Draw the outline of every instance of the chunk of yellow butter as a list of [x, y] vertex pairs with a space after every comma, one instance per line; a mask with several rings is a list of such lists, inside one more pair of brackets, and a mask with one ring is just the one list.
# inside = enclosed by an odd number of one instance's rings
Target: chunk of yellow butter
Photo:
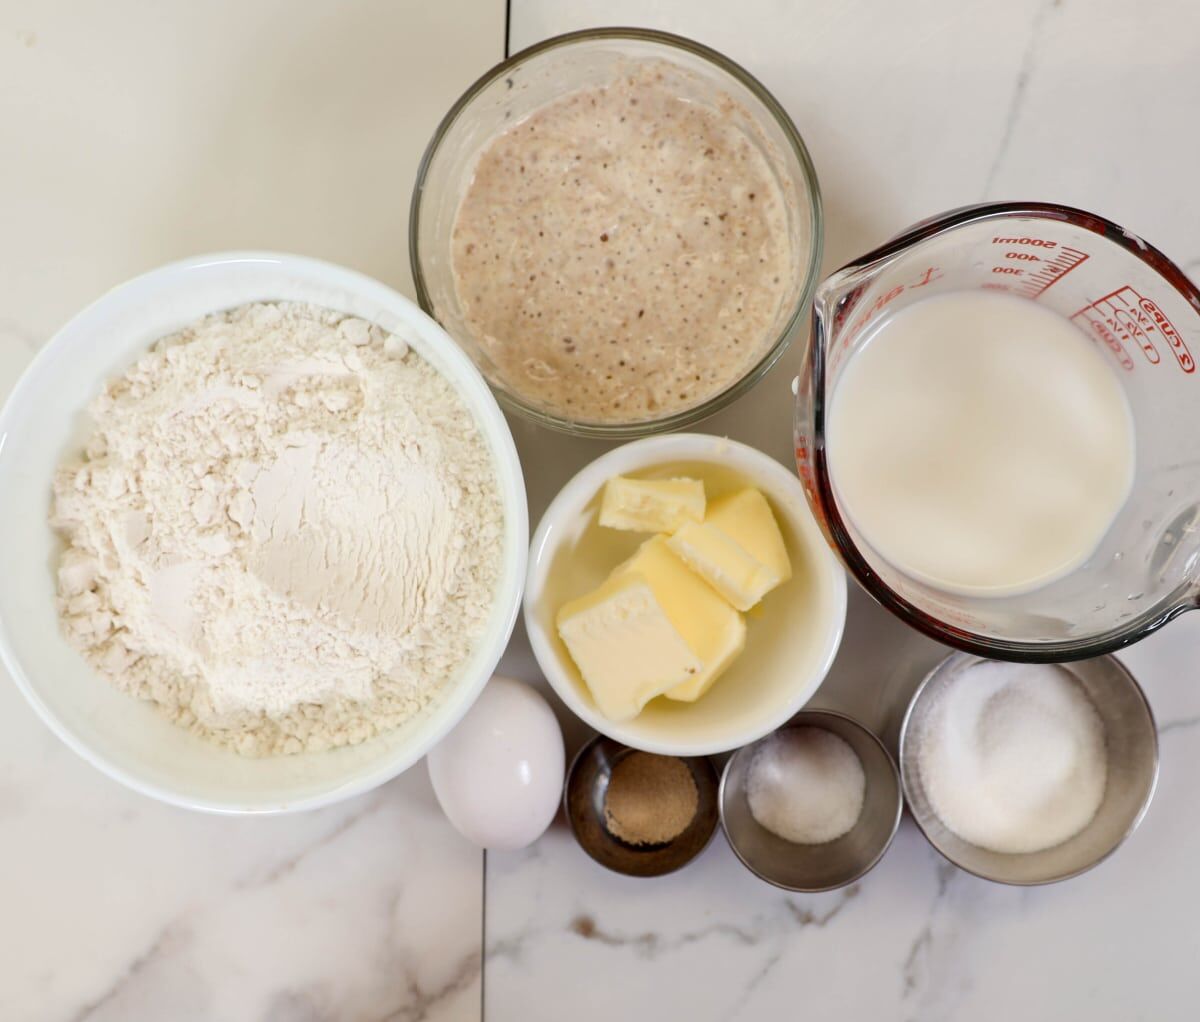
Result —
[[760, 601], [764, 595], [782, 582], [778, 574], [757, 560], [723, 530], [709, 523], [685, 523], [668, 541], [673, 552], [738, 610], [748, 610]]
[[657, 536], [644, 543], [633, 557], [619, 566], [598, 590], [561, 607], [557, 620], [558, 630], [602, 714], [615, 721], [632, 719], [651, 698], [686, 686], [699, 697], [744, 648], [746, 627], [741, 615], [671, 552], [664, 536]]
[[672, 550], [695, 572], [739, 610], [745, 611], [757, 604], [766, 594], [791, 577], [791, 566], [784, 540], [768, 503], [760, 490], [747, 488], [713, 502], [703, 523], [685, 523], [668, 542]]
[[646, 541], [633, 558], [617, 569], [618, 573], [637, 572], [656, 580], [656, 591], [668, 615], [703, 663], [702, 669], [680, 684], [670, 687], [665, 694], [672, 699], [693, 701], [705, 693], [744, 648], [746, 636], [745, 620], [720, 595], [676, 556], [670, 548], [666, 536], [660, 535]]
[[634, 718], [648, 701], [701, 672], [705, 666], [672, 623], [648, 581], [636, 573], [615, 576], [592, 593], [562, 606], [557, 617], [557, 628], [600, 712], [611, 721], [622, 721]]
[[606, 484], [602, 501], [599, 520], [601, 525], [609, 528], [633, 531], [660, 532], [673, 532], [687, 521], [702, 521], [705, 514], [705, 493], [702, 481], [683, 478], [660, 480], [649, 480], [615, 477]]

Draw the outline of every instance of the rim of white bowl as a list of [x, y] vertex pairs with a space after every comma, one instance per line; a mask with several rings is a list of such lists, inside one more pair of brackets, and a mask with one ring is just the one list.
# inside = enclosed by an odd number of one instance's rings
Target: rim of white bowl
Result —
[[[784, 465], [752, 446], [715, 434], [677, 433], [642, 438], [615, 448], [589, 463], [565, 484], [545, 510], [531, 542], [523, 604], [525, 626], [535, 659], [554, 691], [574, 714], [601, 734], [639, 750], [662, 755], [701, 756], [722, 754], [759, 740], [782, 726], [811, 700], [827, 676], [838, 651], [844, 631], [847, 607], [847, 584], [845, 572], [811, 514], [801, 481]], [[833, 593], [832, 626], [828, 631], [815, 668], [789, 701], [781, 703], [778, 712], [769, 716], [760, 727], [740, 733], [732, 740], [712, 743], [646, 739], [609, 720], [580, 698], [548, 636], [537, 622], [535, 603], [540, 597], [557, 539], [550, 543], [554, 530], [586, 505], [612, 476], [667, 462], [712, 461], [733, 469], [752, 481], [770, 479], [795, 493], [797, 512], [808, 519], [805, 527]]]
[[43, 344], [0, 407], [0, 455], [7, 439], [15, 411], [41, 383], [39, 377], [54, 360], [60, 337], [82, 329], [103, 308], [160, 279], [217, 265], [270, 263], [286, 273], [336, 287], [396, 310], [423, 329], [422, 342], [435, 338], [441, 365], [435, 365], [463, 397], [491, 446], [504, 500], [506, 551], [492, 609], [506, 607], [491, 641], [474, 654], [481, 656], [479, 676], [459, 681], [428, 713], [427, 727], [368, 772], [309, 797], [254, 805], [186, 796], [118, 766], [83, 740], [44, 703], [11, 647], [7, 623], [0, 617], [0, 662], [38, 717], [69, 749], [110, 778], [139, 793], [176, 807], [222, 815], [278, 815], [320, 808], [372, 790], [412, 767], [457, 724], [478, 698], [507, 647], [520, 609], [527, 568], [528, 509], [522, 467], [508, 424], [486, 381], [467, 355], [439, 325], [413, 301], [391, 287], [361, 272], [315, 258], [264, 250], [231, 250], [186, 258], [161, 265], [113, 287], [76, 313]]

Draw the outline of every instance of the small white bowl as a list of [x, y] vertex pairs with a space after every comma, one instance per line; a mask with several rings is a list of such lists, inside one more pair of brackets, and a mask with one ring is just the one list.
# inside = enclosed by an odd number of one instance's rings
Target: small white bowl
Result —
[[[546, 678], [568, 707], [594, 729], [633, 748], [664, 755], [693, 756], [717, 754], [753, 742], [781, 726], [812, 697], [830, 669], [842, 636], [847, 603], [845, 573], [813, 520], [800, 480], [770, 456], [738, 442], [703, 434], [676, 434], [643, 439], [612, 450], [585, 467], [557, 495], [543, 517], [532, 541], [524, 605], [525, 621], [533, 652]], [[772, 592], [747, 615], [748, 633], [745, 650], [707, 694], [693, 704], [656, 698], [633, 720], [615, 724], [600, 713], [555, 628], [555, 616], [561, 604], [596, 587], [648, 535], [600, 528], [598, 521], [599, 497], [611, 477], [664, 468], [672, 475], [700, 475], [726, 489], [740, 481], [758, 487], [769, 500], [782, 531], [793, 566], [793, 579]]]
[[[5, 539], [5, 565], [0, 580], [0, 659], [37, 713], [68, 746], [108, 775], [142, 793], [182, 807], [228, 813], [269, 813], [314, 808], [372, 789], [410, 767], [458, 722], [480, 693], [508, 642], [518, 609], [526, 562], [528, 523], [522, 472], [508, 426], [478, 370], [446, 333], [413, 303], [381, 283], [347, 269], [300, 257], [263, 253], [230, 253], [197, 258], [156, 269], [106, 294], [67, 324], [46, 345], [18, 383], [0, 415], [0, 533]], [[324, 752], [263, 759], [247, 759], [174, 726], [147, 703], [119, 692], [95, 674], [62, 635], [55, 605], [54, 565], [61, 542], [47, 523], [53, 474], [62, 457], [81, 443], [82, 412], [106, 379], [123, 370], [158, 339], [212, 312], [259, 300], [305, 301], [360, 316], [390, 331], [397, 331], [455, 386], [478, 423], [492, 453], [506, 519], [501, 573], [487, 627], [472, 655], [430, 707], [398, 729], [357, 746]]]

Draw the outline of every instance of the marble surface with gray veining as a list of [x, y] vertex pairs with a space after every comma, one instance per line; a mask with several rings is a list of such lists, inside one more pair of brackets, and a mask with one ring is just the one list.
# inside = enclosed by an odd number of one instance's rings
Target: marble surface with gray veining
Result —
[[[524, 853], [488, 856], [485, 1010], [488, 1019], [683, 1018], [701, 1020], [785, 1018], [997, 1022], [1010, 1019], [1166, 1020], [1194, 1018], [1200, 998], [1200, 807], [1192, 791], [1200, 770], [1200, 619], [1186, 616], [1122, 656], [1146, 688], [1162, 728], [1161, 781], [1143, 826], [1113, 859], [1081, 878], [1048, 888], [1024, 890], [995, 886], [954, 869], [933, 852], [907, 818], [884, 861], [861, 882], [839, 893], [805, 897], [774, 890], [746, 873], [720, 837], [696, 863], [676, 876], [646, 883], [610, 875], [584, 858], [561, 828]], [[639, 24], [681, 32], [722, 50], [760, 77], [791, 113], [812, 151], [825, 199], [827, 272], [919, 219], [962, 204], [1003, 198], [1059, 201], [1099, 211], [1155, 243], [1194, 275], [1200, 273], [1200, 206], [1189, 199], [1200, 143], [1188, 128], [1200, 87], [1195, 41], [1200, 11], [1184, 1], [1135, 5], [1113, 0], [1017, 0], [1001, 5], [922, 0], [914, 3], [638, 0], [515, 0], [512, 42], [518, 47], [559, 32], [601, 24]], [[843, 651], [814, 703], [845, 710], [891, 735], [908, 691], [942, 653], [853, 591]], [[799, 366], [795, 350], [748, 397], [704, 426], [788, 457], [789, 381]], [[594, 455], [563, 443], [558, 471], [530, 487], [534, 515], [575, 465]], [[513, 671], [533, 677], [531, 664], [514, 651]]]
[[[274, 819], [220, 819], [173, 810], [127, 792], [74, 757], [38, 722], [11, 684], [0, 684], [0, 1019], [93, 1022], [470, 1020], [877, 1019], [901, 1022], [1194, 1019], [1200, 998], [1200, 812], [1192, 779], [1200, 775], [1200, 615], [1183, 618], [1122, 656], [1147, 689], [1163, 736], [1161, 784], [1145, 823], [1115, 858], [1075, 881], [1032, 891], [993, 886], [947, 866], [906, 820], [887, 858], [857, 885], [824, 896], [793, 896], [760, 883], [740, 866], [720, 837], [686, 871], [651, 882], [609, 875], [575, 848], [561, 821], [528, 851], [482, 857], [445, 824], [421, 766], [372, 794], [312, 814]], [[503, 10], [497, 2], [289, 4], [282, 0], [158, 5], [150, 18], [134, 0], [56, 5], [0, 0], [0, 393], [6, 393], [35, 350], [73, 311], [122, 278], [184, 254], [243, 246], [287, 248], [358, 266], [409, 293], [403, 231], [414, 162], [441, 109], [503, 50]], [[1002, 198], [1057, 200], [1096, 210], [1132, 229], [1200, 275], [1200, 205], [1191, 198], [1200, 145], [1191, 129], [1200, 92], [1199, 13], [1189, 0], [1012, 0], [1006, 4], [797, 0], [511, 0], [511, 47], [591, 24], [640, 24], [685, 33], [729, 53], [774, 90], [809, 142], [825, 194], [827, 271], [924, 216], [965, 203]], [[843, 650], [815, 704], [844, 709], [888, 734], [908, 690], [941, 653], [854, 592]], [[788, 458], [792, 351], [752, 394], [704, 425]], [[572, 471], [606, 448], [515, 425], [535, 517]], [[538, 680], [520, 628], [503, 666], [510, 674]], [[586, 734], [563, 717], [571, 747]]]
[[[357, 267], [411, 294], [405, 236], [414, 166], [439, 119], [467, 81], [503, 54], [504, 10], [501, 1], [443, 0], [431, 6], [376, 0], [306, 5], [284, 0], [207, 0], [204, 4], [0, 0], [0, 393], [5, 395], [40, 345], [80, 307], [123, 280], [171, 260], [210, 251], [257, 248], [301, 252]], [[0, 1021], [5, 1022], [441, 1022], [480, 1018], [483, 857], [443, 820], [422, 767], [364, 797], [312, 813], [271, 819], [221, 818], [173, 809], [127, 791], [77, 758], [40, 723], [7, 678], [0, 676]]]

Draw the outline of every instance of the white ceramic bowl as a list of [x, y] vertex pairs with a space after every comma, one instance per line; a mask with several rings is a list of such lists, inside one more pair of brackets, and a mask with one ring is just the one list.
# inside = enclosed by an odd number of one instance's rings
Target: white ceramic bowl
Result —
[[[13, 679], [42, 719], [70, 747], [107, 774], [138, 791], [182, 807], [229, 813], [282, 812], [316, 807], [369, 790], [409, 768], [455, 725], [478, 696], [505, 648], [515, 620], [525, 571], [528, 524], [523, 478], [509, 429], [482, 377], [461, 349], [412, 302], [380, 283], [352, 271], [310, 259], [275, 254], [235, 253], [196, 258], [154, 270], [104, 295], [58, 332], [23, 375], [0, 415], [0, 536], [4, 536], [5, 562], [0, 581], [0, 656]], [[492, 452], [506, 517], [501, 575], [485, 632], [476, 649], [433, 705], [401, 728], [356, 747], [268, 759], [246, 759], [173, 726], [149, 705], [117, 691], [96, 675], [61, 635], [54, 599], [54, 565], [60, 542], [47, 523], [53, 472], [63, 456], [81, 441], [82, 412], [107, 378], [123, 370], [158, 339], [212, 312], [255, 300], [303, 300], [359, 316], [398, 332], [454, 385], [474, 415]]]
[[[596, 730], [627, 745], [650, 752], [683, 756], [708, 755], [728, 751], [757, 740], [783, 724], [812, 697], [830, 668], [842, 637], [847, 601], [844, 571], [813, 520], [800, 480], [774, 459], [746, 445], [711, 435], [675, 434], [640, 440], [612, 450], [584, 468], [560, 492], [546, 511], [532, 541], [524, 607], [525, 621], [534, 654], [545, 676], [570, 709]], [[745, 651], [702, 698], [693, 704], [654, 699], [634, 720], [614, 724], [599, 712], [554, 626], [556, 611], [565, 602], [592, 589], [647, 536], [601, 528], [598, 523], [599, 498], [606, 481], [617, 475], [646, 473], [669, 465], [669, 475], [700, 473], [726, 489], [739, 480], [761, 489], [773, 507], [793, 563], [793, 577], [747, 615], [748, 633]]]

